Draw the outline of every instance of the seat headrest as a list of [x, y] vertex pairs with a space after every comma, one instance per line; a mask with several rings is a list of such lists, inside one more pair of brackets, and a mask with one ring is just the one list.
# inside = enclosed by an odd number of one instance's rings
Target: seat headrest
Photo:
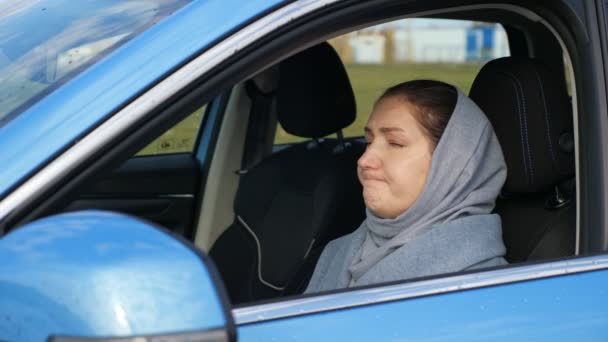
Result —
[[508, 175], [503, 190], [512, 193], [525, 193], [542, 191], [574, 175], [574, 150], [571, 106], [565, 82], [538, 61], [522, 58], [506, 57], [491, 61], [482, 68], [474, 81], [469, 95], [486, 114], [492, 124], [503, 150], [508, 169]]
[[309, 138], [319, 138], [339, 131], [353, 122], [356, 116], [356, 107], [353, 91], [345, 69], [337, 53], [328, 43], [321, 43], [297, 54], [282, 62], [279, 67], [279, 85], [277, 93], [277, 100], [278, 120], [286, 132], [297, 136]]

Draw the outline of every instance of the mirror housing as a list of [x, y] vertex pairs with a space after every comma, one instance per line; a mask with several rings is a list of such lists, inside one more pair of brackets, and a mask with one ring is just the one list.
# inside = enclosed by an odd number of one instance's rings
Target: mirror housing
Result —
[[209, 259], [189, 243], [173, 236], [168, 231], [136, 218], [114, 213], [95, 211], [84, 211], [53, 216], [36, 221], [15, 230], [0, 240], [0, 340], [13, 341], [43, 341], [48, 339], [56, 341], [101, 340], [129, 337], [133, 338], [170, 335], [173, 341], [190, 340], [195, 336], [208, 340], [235, 340], [236, 333], [228, 299], [218, 274]]

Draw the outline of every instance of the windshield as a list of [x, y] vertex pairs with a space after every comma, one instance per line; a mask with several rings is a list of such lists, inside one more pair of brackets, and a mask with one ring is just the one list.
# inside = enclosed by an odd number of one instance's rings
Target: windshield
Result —
[[23, 111], [57, 87], [81, 72], [101, 57], [144, 30], [182, 7], [192, 0], [149, 0], [135, 1], [113, 0], [0, 0], [0, 126], [15, 114]]

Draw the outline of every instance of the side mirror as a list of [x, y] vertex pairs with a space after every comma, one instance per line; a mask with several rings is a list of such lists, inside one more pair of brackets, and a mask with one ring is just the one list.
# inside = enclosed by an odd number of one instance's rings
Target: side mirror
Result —
[[208, 258], [187, 242], [177, 239], [169, 233], [139, 219], [119, 214], [97, 211], [85, 211], [54, 216], [36, 221], [12, 232], [0, 240], [0, 341], [161, 341], [222, 341], [235, 340], [236, 334], [229, 303], [219, 276]]

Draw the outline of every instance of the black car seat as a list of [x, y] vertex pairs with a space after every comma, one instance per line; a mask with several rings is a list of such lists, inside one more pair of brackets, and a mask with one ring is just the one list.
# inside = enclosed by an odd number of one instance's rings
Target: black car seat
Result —
[[[364, 143], [344, 143], [341, 130], [353, 122], [356, 114], [354, 95], [342, 62], [329, 44], [324, 43], [308, 49], [281, 62], [279, 69], [279, 81], [277, 93], [277, 117], [284, 130], [296, 136], [310, 138], [307, 142], [299, 143], [272, 154], [242, 174], [234, 205], [235, 217], [233, 224], [222, 234], [210, 250], [210, 254], [217, 266], [234, 304], [300, 292], [305, 288], [323, 248], [329, 241], [356, 229], [365, 217], [361, 189], [356, 173], [356, 162], [364, 150]], [[339, 139], [321, 139], [336, 132]]]
[[496, 205], [496, 211], [502, 218], [503, 236], [507, 249], [507, 261], [514, 262], [562, 257], [574, 254], [576, 230], [576, 210], [574, 191], [574, 149], [571, 106], [565, 83], [559, 72], [553, 72], [541, 62], [525, 58], [505, 57], [489, 62], [481, 69], [472, 86], [470, 96], [487, 115], [493, 126], [503, 150], [508, 169], [507, 179]]

